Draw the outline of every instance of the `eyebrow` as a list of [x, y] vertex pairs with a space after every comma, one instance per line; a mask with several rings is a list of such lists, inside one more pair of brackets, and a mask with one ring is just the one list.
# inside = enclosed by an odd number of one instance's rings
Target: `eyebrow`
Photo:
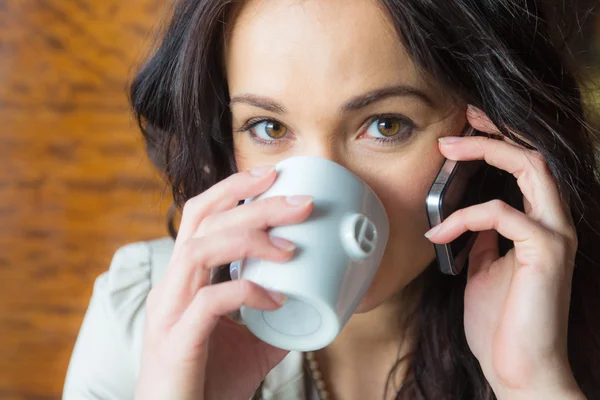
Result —
[[[354, 111], [365, 107], [375, 102], [391, 97], [413, 97], [419, 99], [432, 108], [435, 103], [423, 92], [413, 87], [405, 85], [398, 85], [376, 89], [365, 94], [354, 97], [344, 104], [340, 109], [343, 112]], [[265, 97], [249, 94], [237, 95], [230, 100], [230, 106], [236, 103], [243, 103], [275, 113], [284, 115], [287, 111], [284, 106], [271, 99]]]

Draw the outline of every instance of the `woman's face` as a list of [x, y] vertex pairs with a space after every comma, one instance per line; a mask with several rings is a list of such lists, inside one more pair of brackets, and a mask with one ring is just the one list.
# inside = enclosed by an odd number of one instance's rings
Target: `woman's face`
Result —
[[348, 168], [369, 185], [383, 202], [390, 219], [390, 237], [382, 263], [357, 312], [368, 311], [387, 301], [413, 280], [434, 258], [433, 246], [423, 235], [428, 229], [425, 207], [426, 194], [443, 160], [436, 140], [442, 136], [459, 134], [466, 123], [463, 106], [453, 102], [441, 88], [426, 80], [406, 53], [385, 11], [373, 0], [284, 0], [272, 1], [250, 0], [243, 5], [232, 22], [226, 43], [226, 59], [227, 77], [232, 104], [234, 148], [238, 169], [243, 170], [276, 163], [291, 156], [310, 155], [330, 159]]

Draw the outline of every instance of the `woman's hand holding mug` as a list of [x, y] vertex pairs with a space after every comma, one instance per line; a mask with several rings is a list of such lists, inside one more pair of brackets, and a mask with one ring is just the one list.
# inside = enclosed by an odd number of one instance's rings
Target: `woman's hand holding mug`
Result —
[[265, 289], [247, 280], [238, 280], [210, 285], [210, 270], [249, 256], [282, 263], [291, 258], [295, 248], [294, 244], [281, 238], [272, 237], [266, 232], [269, 227], [299, 223], [308, 218], [314, 205], [310, 196], [272, 197], [237, 207], [238, 201], [261, 194], [274, 183], [277, 175], [274, 167], [264, 167], [234, 174], [186, 203], [175, 248], [165, 276], [148, 295], [142, 363], [136, 394], [137, 399], [164, 399], [169, 398], [201, 400], [250, 398], [263, 379], [285, 356], [288, 352], [262, 342], [244, 327], [226, 315], [244, 306], [264, 310], [277, 310], [285, 300], [285, 296]]

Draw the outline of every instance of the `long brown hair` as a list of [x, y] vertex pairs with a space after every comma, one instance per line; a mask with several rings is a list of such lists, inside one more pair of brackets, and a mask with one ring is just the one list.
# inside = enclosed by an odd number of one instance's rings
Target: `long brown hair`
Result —
[[[461, 99], [484, 110], [495, 124], [516, 141], [527, 146], [508, 131], [516, 132], [544, 156], [564, 198], [568, 201], [577, 228], [579, 244], [574, 275], [569, 320], [568, 355], [576, 380], [589, 399], [600, 399], [600, 200], [599, 168], [594, 153], [595, 143], [594, 131], [585, 120], [580, 91], [572, 65], [565, 60], [561, 39], [552, 28], [561, 17], [539, 0], [380, 0], [381, 6], [389, 15], [406, 49], [422, 70]], [[131, 88], [131, 100], [149, 150], [169, 181], [177, 206], [235, 172], [228, 91], [223, 62], [224, 33], [231, 10], [240, 3], [233, 0], [180, 0], [157, 49], [137, 74]], [[414, 350], [404, 361], [409, 364], [409, 374], [397, 392], [397, 399], [491, 399], [495, 397], [465, 339], [463, 317], [464, 274], [458, 277], [442, 276], [432, 264], [422, 275], [423, 287], [422, 298], [414, 316], [419, 332]], [[511, 175], [501, 174], [502, 199], [518, 207], [522, 196]]]

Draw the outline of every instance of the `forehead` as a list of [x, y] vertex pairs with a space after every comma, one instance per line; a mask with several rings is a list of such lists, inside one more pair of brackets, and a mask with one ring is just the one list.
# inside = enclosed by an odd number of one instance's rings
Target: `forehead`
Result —
[[404, 48], [386, 12], [376, 0], [283, 0], [272, 1], [251, 0], [243, 4], [232, 20], [227, 38], [225, 54], [228, 80], [231, 91], [279, 94], [285, 85], [286, 94], [295, 89], [303, 94], [311, 90], [323, 96], [348, 97], [363, 91], [400, 83], [409, 83], [418, 88], [425, 88], [426, 84]]

